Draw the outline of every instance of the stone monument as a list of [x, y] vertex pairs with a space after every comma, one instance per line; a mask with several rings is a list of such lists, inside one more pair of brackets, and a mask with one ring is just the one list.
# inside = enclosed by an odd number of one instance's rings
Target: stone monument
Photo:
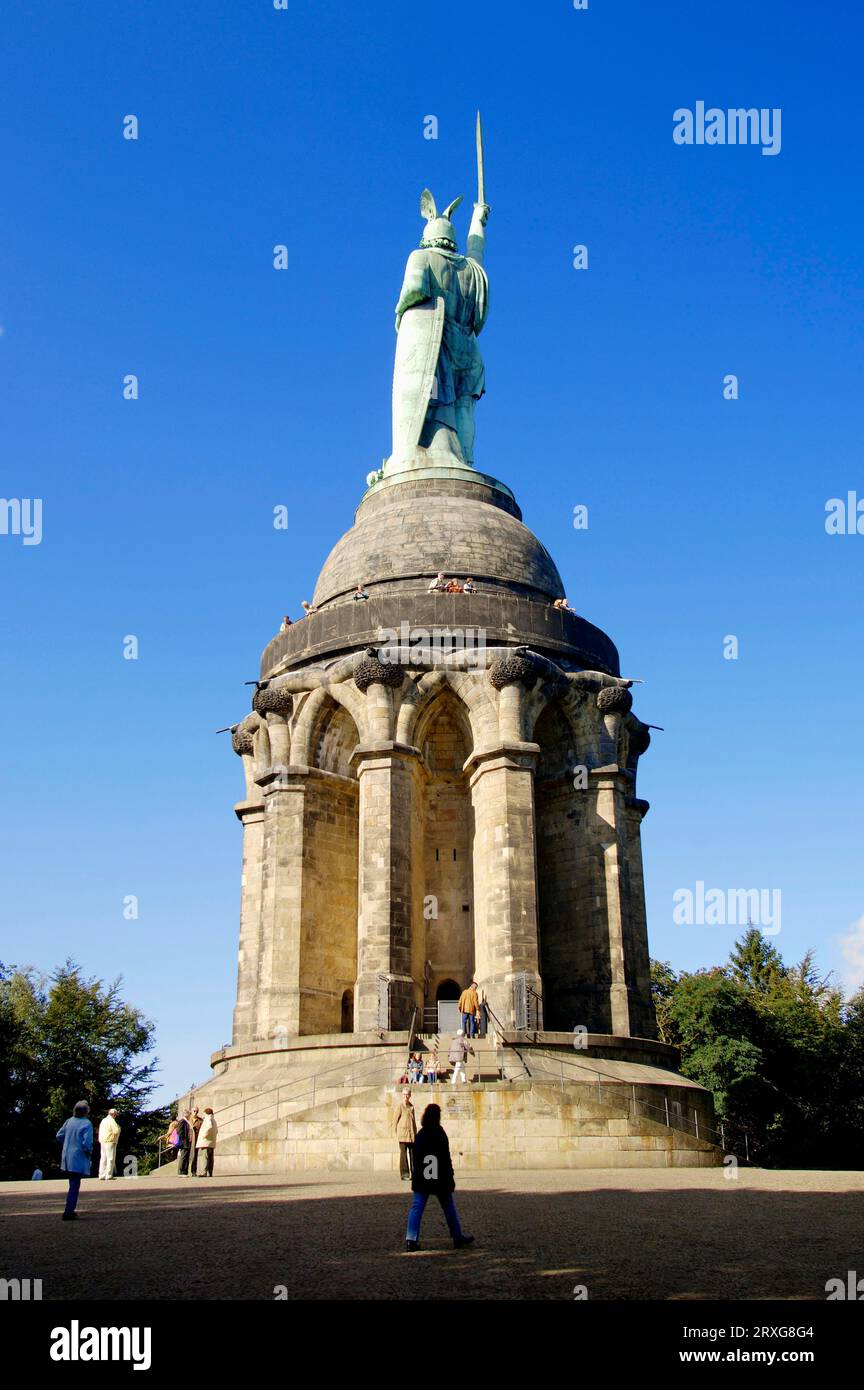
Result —
[[465, 256], [459, 255], [452, 202], [440, 216], [428, 189], [420, 202], [427, 229], [408, 261], [398, 305], [391, 456], [370, 478], [352, 524], [323, 563], [308, 616], [274, 637], [264, 650], [251, 710], [231, 731], [245, 774], [245, 796], [235, 809], [244, 832], [238, 980], [232, 1042], [212, 1057], [213, 1078], [181, 1103], [213, 1104], [220, 1123], [220, 1167], [238, 1172], [329, 1166], [390, 1169], [398, 1159], [390, 1119], [409, 1051], [446, 1058], [455, 998], [473, 978], [488, 1004], [488, 1028], [469, 1061], [468, 1086], [433, 1086], [462, 1166], [486, 1168], [718, 1163], [710, 1094], [678, 1074], [674, 1050], [658, 1041], [651, 996], [640, 826], [649, 806], [637, 793], [637, 767], [650, 742], [610, 637], [561, 603], [565, 590], [551, 555], [525, 525], [511, 489], [474, 465], [474, 410], [486, 382], [476, 338], [486, 322], [485, 204], [478, 117], [480, 180]]

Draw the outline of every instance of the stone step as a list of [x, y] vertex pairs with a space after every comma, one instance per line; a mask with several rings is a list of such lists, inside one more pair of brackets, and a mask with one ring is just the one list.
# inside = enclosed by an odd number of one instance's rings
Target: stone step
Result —
[[[626, 1086], [600, 1103], [585, 1084], [561, 1087], [528, 1083], [520, 1085], [429, 1086], [429, 1099], [439, 1103], [457, 1168], [656, 1166], [716, 1165], [723, 1159], [716, 1147], [639, 1115], [628, 1114]], [[300, 1168], [349, 1168], [396, 1171], [399, 1151], [393, 1136], [393, 1116], [398, 1097], [392, 1085], [366, 1088], [229, 1138], [218, 1146], [217, 1161], [221, 1172], [275, 1171]], [[415, 1102], [426, 1102], [417, 1088]]]

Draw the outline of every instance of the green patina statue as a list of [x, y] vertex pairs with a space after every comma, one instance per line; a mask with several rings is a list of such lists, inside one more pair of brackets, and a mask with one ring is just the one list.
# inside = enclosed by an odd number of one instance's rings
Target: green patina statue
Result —
[[490, 210], [484, 199], [482, 140], [478, 114], [478, 196], [468, 234], [467, 255], [460, 255], [451, 216], [463, 198], [457, 198], [439, 216], [432, 193], [424, 189], [420, 206], [427, 223], [420, 247], [409, 256], [396, 312], [397, 343], [393, 387], [393, 449], [384, 467], [383, 476], [417, 466], [474, 466], [474, 406], [485, 390], [485, 369], [476, 339], [485, 324], [488, 308], [488, 277], [483, 267], [486, 224]]

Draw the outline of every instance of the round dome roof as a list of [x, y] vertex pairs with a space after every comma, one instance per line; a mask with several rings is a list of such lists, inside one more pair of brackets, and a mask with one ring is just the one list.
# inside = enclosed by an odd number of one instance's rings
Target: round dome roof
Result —
[[548, 551], [519, 518], [518, 508], [510, 495], [479, 474], [476, 482], [450, 478], [426, 478], [396, 483], [371, 490], [358, 508], [354, 526], [337, 542], [321, 571], [312, 601], [317, 607], [349, 598], [358, 584], [382, 588], [425, 579], [441, 571], [448, 577], [471, 577], [485, 586], [504, 587], [529, 597], [537, 595], [551, 600], [564, 594], [562, 580]]

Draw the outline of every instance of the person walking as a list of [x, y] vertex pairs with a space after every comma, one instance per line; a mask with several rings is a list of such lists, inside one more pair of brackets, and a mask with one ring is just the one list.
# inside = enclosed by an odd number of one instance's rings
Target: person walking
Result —
[[116, 1159], [116, 1155], [121, 1129], [117, 1121], [117, 1109], [111, 1109], [99, 1124], [98, 1136], [100, 1152], [99, 1180], [113, 1180]]
[[189, 1122], [190, 1112], [186, 1111], [183, 1116], [178, 1118], [177, 1130], [178, 1140], [178, 1175], [184, 1176], [188, 1175], [193, 1132]]
[[419, 1250], [419, 1236], [422, 1219], [429, 1197], [436, 1196], [442, 1208], [455, 1249], [463, 1248], [474, 1243], [474, 1237], [463, 1235], [453, 1196], [455, 1182], [448, 1137], [441, 1125], [441, 1108], [435, 1103], [426, 1106], [421, 1121], [421, 1127], [413, 1147], [412, 1191], [414, 1195], [409, 1213], [406, 1234], [406, 1251]]
[[458, 1003], [458, 1007], [461, 1018], [461, 1027], [466, 1036], [475, 1037], [476, 1021], [479, 1010], [479, 1002], [476, 982], [472, 980], [470, 984], [461, 994]]
[[411, 1161], [413, 1145], [417, 1132], [414, 1108], [411, 1099], [411, 1092], [406, 1088], [402, 1093], [401, 1102], [396, 1112], [394, 1128], [400, 1151], [400, 1180], [408, 1180], [412, 1176]]
[[190, 1128], [192, 1133], [191, 1140], [191, 1166], [190, 1171], [193, 1176], [197, 1175], [197, 1165], [198, 1159], [197, 1140], [204, 1118], [200, 1115], [198, 1107], [193, 1107], [190, 1112], [189, 1119]]
[[204, 1173], [199, 1175], [212, 1177], [213, 1171], [215, 1146], [218, 1133], [218, 1128], [212, 1107], [205, 1107], [203, 1119], [196, 1143], [196, 1150], [204, 1151], [205, 1167]]
[[448, 1060], [452, 1068], [450, 1083], [455, 1085], [458, 1081], [466, 1082], [465, 1064], [468, 1055], [474, 1055], [474, 1050], [470, 1045], [461, 1030], [453, 1037], [448, 1056]]
[[66, 1120], [55, 1138], [62, 1143], [61, 1160], [61, 1172], [68, 1180], [68, 1190], [62, 1220], [77, 1220], [76, 1209], [82, 1177], [89, 1176], [91, 1168], [93, 1141], [93, 1127], [89, 1117], [89, 1105], [85, 1100], [74, 1104], [72, 1117]]

